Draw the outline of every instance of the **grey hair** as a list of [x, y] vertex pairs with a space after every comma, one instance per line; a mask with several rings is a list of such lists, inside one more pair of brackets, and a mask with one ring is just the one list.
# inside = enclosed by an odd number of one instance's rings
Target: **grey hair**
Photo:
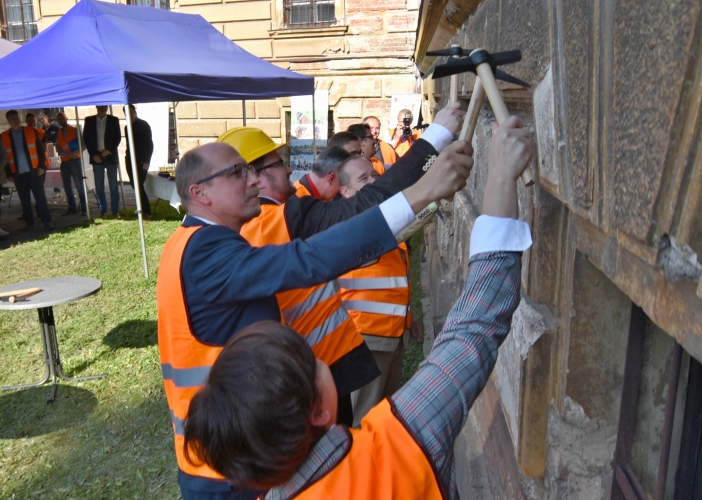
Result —
[[199, 150], [200, 148], [196, 147], [183, 155], [177, 165], [175, 172], [175, 179], [177, 192], [180, 197], [183, 204], [187, 209], [190, 201], [189, 190], [190, 186], [209, 174], [212, 169], [212, 165], [206, 159]]
[[363, 124], [367, 124], [367, 121], [371, 119], [375, 119], [379, 124], [381, 123], [378, 117], [371, 115], [363, 118], [362, 122]]
[[349, 153], [341, 147], [335, 146], [330, 146], [323, 151], [313, 163], [311, 169], [314, 173], [320, 177], [324, 177], [328, 175], [336, 172], [343, 162], [347, 160], [351, 157]]

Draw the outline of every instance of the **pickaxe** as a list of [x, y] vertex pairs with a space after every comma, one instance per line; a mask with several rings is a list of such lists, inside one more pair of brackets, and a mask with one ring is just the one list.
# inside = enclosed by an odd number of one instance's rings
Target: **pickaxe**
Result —
[[[498, 69], [497, 66], [521, 61], [521, 52], [517, 50], [492, 54], [483, 49], [472, 50], [454, 46], [448, 49], [427, 52], [427, 56], [450, 56], [446, 63], [435, 68], [433, 74], [434, 79], [471, 71], [477, 75], [471, 99], [459, 139], [471, 141], [477, 122], [480, 110], [486, 94], [494, 112], [499, 126], [509, 117], [509, 113], [498, 89], [496, 79], [502, 80], [529, 88], [528, 84]], [[534, 184], [534, 179], [528, 167], [521, 173], [521, 178], [525, 186], [530, 186]], [[468, 52], [468, 57], [461, 57]]]

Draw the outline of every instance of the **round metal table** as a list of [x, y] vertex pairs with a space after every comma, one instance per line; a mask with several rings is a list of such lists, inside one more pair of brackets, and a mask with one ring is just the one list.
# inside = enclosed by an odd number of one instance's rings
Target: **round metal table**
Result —
[[0, 293], [31, 288], [42, 288], [41, 292], [23, 299], [19, 298], [13, 304], [6, 299], [0, 300], [0, 310], [14, 310], [37, 309], [38, 313], [46, 367], [45, 377], [40, 382], [13, 386], [3, 387], [2, 391], [7, 391], [41, 386], [51, 379], [51, 392], [47, 402], [54, 402], [57, 388], [56, 382], [57, 376], [66, 381], [80, 381], [107, 377], [106, 374], [82, 377], [68, 377], [62, 371], [53, 312], [53, 306], [67, 303], [82, 299], [98, 292], [102, 285], [100, 280], [94, 278], [73, 276], [66, 276], [33, 280], [0, 287]]

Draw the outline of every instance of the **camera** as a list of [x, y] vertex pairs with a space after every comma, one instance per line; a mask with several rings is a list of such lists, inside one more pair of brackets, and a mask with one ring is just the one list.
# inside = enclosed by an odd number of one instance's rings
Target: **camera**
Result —
[[411, 121], [412, 123], [412, 115], [408, 113], [404, 115], [403, 120], [403, 130], [402, 128], [403, 135], [408, 137], [412, 136]]

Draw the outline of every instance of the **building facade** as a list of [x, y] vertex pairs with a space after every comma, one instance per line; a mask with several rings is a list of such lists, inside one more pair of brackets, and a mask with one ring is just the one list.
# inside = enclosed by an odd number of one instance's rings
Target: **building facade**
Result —
[[[473, 408], [473, 428], [467, 428], [456, 448], [460, 489], [464, 498], [594, 499], [623, 498], [702, 498], [700, 450], [702, 331], [702, 268], [697, 260], [702, 251], [702, 153], [700, 107], [702, 100], [702, 9], [696, 0], [673, 0], [665, 2], [562, 0], [424, 0], [421, 5], [415, 56], [421, 72], [428, 74], [446, 59], [425, 56], [427, 52], [455, 44], [497, 52], [521, 48], [524, 60], [502, 69], [532, 85], [528, 90], [500, 83], [507, 106], [533, 131], [535, 154], [530, 166], [538, 182], [532, 188], [519, 187], [521, 218], [531, 224], [535, 245], [523, 256], [523, 298], [489, 384]], [[470, 230], [481, 206], [493, 116], [488, 103], [484, 104], [473, 141], [476, 163], [467, 186], [425, 232], [431, 303], [430, 329], [437, 333], [461, 288], [468, 262]], [[449, 78], [423, 81], [424, 99], [434, 107], [446, 106], [451, 95]], [[466, 104], [473, 90], [474, 74], [458, 77], [458, 97]], [[474, 490], [476, 463], [482, 461], [490, 492]]]
[[[171, 0], [169, 5], [163, 0], [127, 0], [132, 3], [170, 9], [177, 12], [201, 15], [226, 36], [248, 51], [283, 68], [315, 76], [316, 89], [329, 90], [329, 116], [334, 122], [334, 131], [346, 130], [347, 125], [358, 122], [366, 115], [376, 115], [387, 124], [391, 94], [416, 92], [418, 74], [412, 58], [416, 35], [418, 0], [252, 0], [238, 1], [210, 0]], [[242, 102], [180, 102], [177, 107], [180, 154], [200, 144], [213, 141], [224, 132], [243, 123]], [[2, 0], [3, 36], [21, 43], [47, 28], [75, 4], [74, 0]], [[247, 125], [259, 127], [276, 140], [284, 142], [288, 139], [290, 103], [288, 98], [246, 102]], [[93, 114], [93, 109], [80, 109], [79, 115]], [[123, 118], [123, 112], [115, 110], [115, 114]], [[20, 4], [28, 4], [23, 8], [14, 8]]]

